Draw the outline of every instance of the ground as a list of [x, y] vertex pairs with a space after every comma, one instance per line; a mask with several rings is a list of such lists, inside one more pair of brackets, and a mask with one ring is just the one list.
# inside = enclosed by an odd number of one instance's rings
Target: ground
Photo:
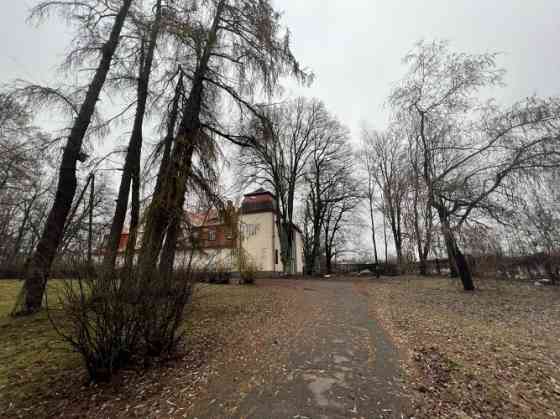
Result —
[[408, 392], [414, 399], [415, 417], [492, 418], [543, 418], [560, 416], [560, 291], [557, 287], [537, 286], [533, 283], [507, 282], [491, 280], [477, 280], [478, 290], [473, 293], [463, 292], [458, 283], [450, 279], [421, 279], [412, 277], [391, 281], [382, 281], [370, 286], [370, 313], [382, 323], [399, 347], [406, 362]]
[[560, 333], [559, 289], [479, 280], [480, 290], [473, 294], [462, 292], [456, 283], [446, 279], [406, 277], [397, 279], [285, 280], [260, 280], [256, 286], [199, 285], [185, 327], [187, 336], [177, 357], [156, 362], [146, 372], [134, 368], [121, 372], [110, 385], [87, 385], [78, 357], [59, 342], [44, 313], [29, 318], [13, 319], [6, 317], [20, 284], [11, 280], [0, 282], [0, 417], [102, 417], [291, 418], [338, 418], [529, 417], [555, 417], [560, 415], [559, 359]]

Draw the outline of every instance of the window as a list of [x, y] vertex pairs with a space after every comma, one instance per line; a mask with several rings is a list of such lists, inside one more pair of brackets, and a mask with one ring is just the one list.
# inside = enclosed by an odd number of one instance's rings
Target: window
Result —
[[275, 265], [278, 265], [279, 260], [278, 259], [279, 253], [277, 248], [275, 251]]
[[211, 241], [215, 241], [216, 239], [216, 231], [212, 229], [208, 230], [208, 240]]
[[225, 239], [228, 240], [232, 240], [233, 238], [233, 233], [232, 229], [226, 229], [225, 234]]

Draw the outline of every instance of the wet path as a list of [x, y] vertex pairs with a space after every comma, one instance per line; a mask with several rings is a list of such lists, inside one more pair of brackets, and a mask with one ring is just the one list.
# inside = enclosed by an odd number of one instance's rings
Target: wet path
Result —
[[279, 372], [262, 379], [243, 396], [234, 410], [220, 410], [224, 406], [218, 400], [213, 402], [213, 407], [200, 410], [197, 418], [221, 417], [267, 419], [278, 418], [309, 419], [332, 418], [398, 418], [405, 417], [401, 412], [403, 408], [403, 400], [399, 394], [399, 369], [396, 351], [376, 322], [368, 317], [368, 298], [358, 291], [358, 287], [350, 282], [300, 281], [289, 281], [293, 286], [299, 288], [304, 295], [301, 305], [292, 309], [304, 318], [299, 328], [294, 327], [294, 337], [262, 348], [263, 356], [275, 351], [282, 360], [282, 368]]

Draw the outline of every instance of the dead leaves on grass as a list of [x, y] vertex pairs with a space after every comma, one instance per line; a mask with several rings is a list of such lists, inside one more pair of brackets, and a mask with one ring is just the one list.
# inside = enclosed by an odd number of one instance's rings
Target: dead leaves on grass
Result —
[[560, 290], [554, 289], [541, 290], [526, 284], [510, 284], [494, 281], [479, 281], [481, 290], [473, 294], [462, 293], [449, 279], [418, 279], [378, 282], [370, 285], [370, 314], [377, 316], [408, 357], [406, 368], [409, 387], [413, 389], [417, 417], [523, 418], [528, 417], [558, 417], [560, 413], [560, 394], [558, 390], [560, 358]]

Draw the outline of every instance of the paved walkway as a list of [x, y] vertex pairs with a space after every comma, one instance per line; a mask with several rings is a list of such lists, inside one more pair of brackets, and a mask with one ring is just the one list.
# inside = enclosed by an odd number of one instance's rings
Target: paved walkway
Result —
[[292, 308], [306, 317], [294, 338], [275, 343], [270, 347], [262, 348], [263, 352], [275, 351], [286, 354], [281, 374], [277, 374], [255, 386], [243, 397], [234, 412], [221, 410], [219, 400], [215, 401], [197, 414], [198, 419], [219, 417], [269, 419], [283, 418], [300, 419], [347, 418], [396, 418], [407, 417], [401, 413], [403, 400], [399, 393], [399, 369], [396, 351], [379, 325], [368, 317], [368, 300], [352, 282], [304, 281], [290, 281], [290, 286], [294, 286], [304, 293], [303, 305]]

